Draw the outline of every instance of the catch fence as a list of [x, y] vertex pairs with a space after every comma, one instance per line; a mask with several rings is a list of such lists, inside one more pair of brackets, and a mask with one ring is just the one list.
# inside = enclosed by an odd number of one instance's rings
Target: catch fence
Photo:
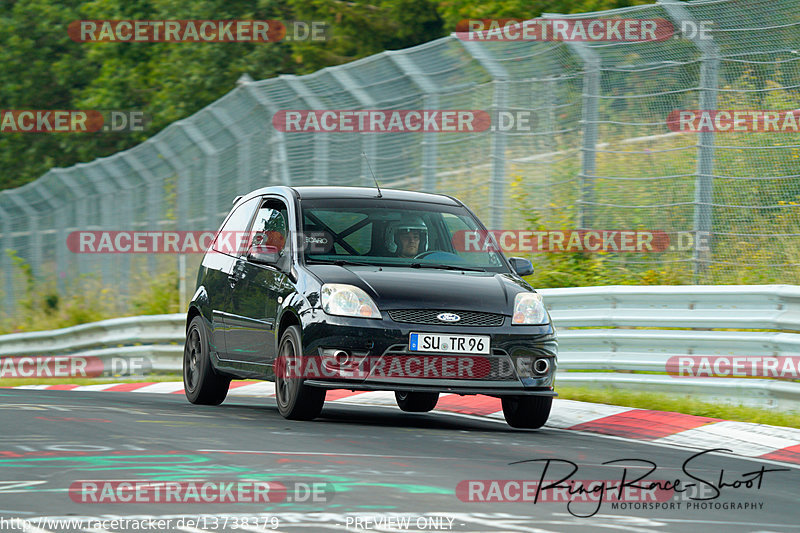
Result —
[[[798, 107], [800, 88], [800, 4], [795, 0], [697, 0], [689, 2], [667, 2], [578, 15], [547, 15], [543, 18], [664, 19], [673, 25], [671, 38], [649, 42], [479, 41], [450, 36], [414, 48], [386, 52], [304, 76], [285, 76], [259, 81], [242, 79], [234, 90], [192, 116], [171, 125], [147, 141], [124, 152], [66, 169], [52, 169], [33, 183], [0, 193], [0, 249], [13, 250], [42, 282], [63, 293], [84, 275], [96, 275], [103, 286], [112, 288], [121, 311], [139, 283], [159, 271], [180, 273], [182, 303], [190, 296], [199, 255], [78, 254], [66, 248], [68, 234], [82, 230], [215, 230], [236, 196], [271, 184], [372, 186], [363, 151], [383, 186], [446, 193], [461, 198], [493, 229], [643, 229], [708, 238], [708, 247], [688, 246], [653, 254], [604, 253], [601, 260], [630, 270], [676, 271], [693, 283], [797, 283], [800, 248], [800, 135], [774, 132], [696, 133], [670, 131], [666, 118], [678, 109], [788, 110]], [[282, 133], [271, 124], [278, 111], [307, 109], [469, 109], [530, 112], [534, 119], [528, 131], [360, 133]], [[25, 297], [26, 281], [12, 255], [0, 254], [5, 314], [11, 314]]]

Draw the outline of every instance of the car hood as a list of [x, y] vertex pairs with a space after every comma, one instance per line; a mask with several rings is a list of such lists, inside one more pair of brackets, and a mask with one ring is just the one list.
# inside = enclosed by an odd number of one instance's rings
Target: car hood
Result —
[[530, 288], [524, 282], [508, 274], [485, 272], [468, 272], [398, 267], [383, 267], [320, 265], [308, 265], [308, 269], [324, 283], [340, 283], [354, 285], [366, 291], [375, 301], [379, 309], [417, 309], [470, 310], [511, 315], [515, 295], [520, 292], [529, 292]]

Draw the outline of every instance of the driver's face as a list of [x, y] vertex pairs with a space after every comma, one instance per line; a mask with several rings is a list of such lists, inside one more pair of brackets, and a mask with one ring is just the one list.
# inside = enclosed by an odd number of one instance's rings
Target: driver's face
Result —
[[418, 253], [420, 241], [420, 230], [411, 230], [406, 232], [401, 232], [398, 237], [400, 243], [399, 252], [400, 256], [405, 257], [415, 257]]

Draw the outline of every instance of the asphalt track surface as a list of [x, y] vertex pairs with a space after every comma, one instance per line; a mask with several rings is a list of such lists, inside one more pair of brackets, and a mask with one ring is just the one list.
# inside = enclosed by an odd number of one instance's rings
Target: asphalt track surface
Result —
[[[278, 414], [274, 398], [229, 397], [220, 407], [190, 405], [182, 394], [169, 395], [0, 389], [0, 531], [188, 531], [387, 531], [532, 532], [627, 531], [631, 532], [800, 531], [800, 469], [784, 464], [720, 454], [704, 454], [684, 464], [696, 451], [558, 429], [515, 430], [498, 421], [448, 413], [409, 414], [392, 407], [327, 404], [320, 418], [311, 422], [286, 421]], [[470, 502], [459, 499], [455, 488], [464, 480], [540, 480], [546, 463], [542, 459], [552, 459], [545, 480], [562, 478], [576, 465], [572, 480], [620, 480], [625, 469], [628, 480], [647, 471], [643, 459], [656, 463], [658, 469], [646, 479], [693, 481], [686, 471], [701, 480], [685, 493], [671, 495], [675, 508], [644, 508], [631, 501], [627, 510], [608, 502], [536, 502]], [[281, 484], [289, 489], [282, 501], [251, 503], [208, 503], [189, 499], [176, 503], [82, 503], [85, 496], [68, 490], [85, 481], [120, 480], [145, 482], [258, 480]], [[710, 497], [721, 476], [726, 485], [714, 499], [689, 501], [689, 496]], [[787, 470], [762, 473], [760, 485], [735, 482], [754, 478], [761, 468]], [[303, 488], [317, 484], [316, 502]], [[73, 524], [49, 522], [43, 519], [71, 519]]]

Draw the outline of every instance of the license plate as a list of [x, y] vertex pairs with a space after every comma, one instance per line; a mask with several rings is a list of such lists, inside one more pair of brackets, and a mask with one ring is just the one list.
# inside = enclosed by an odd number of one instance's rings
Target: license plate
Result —
[[409, 350], [420, 352], [438, 352], [468, 354], [490, 354], [490, 337], [486, 336], [458, 335], [438, 334], [416, 333], [410, 333]]

